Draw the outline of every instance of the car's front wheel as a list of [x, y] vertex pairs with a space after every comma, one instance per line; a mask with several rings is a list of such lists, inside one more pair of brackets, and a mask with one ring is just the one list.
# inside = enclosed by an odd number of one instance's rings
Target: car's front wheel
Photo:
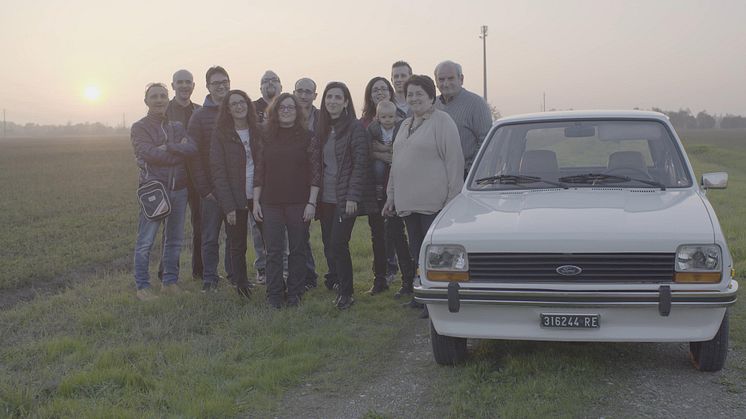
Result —
[[729, 334], [729, 318], [727, 310], [718, 331], [714, 338], [708, 341], [694, 342], [690, 342], [690, 356], [695, 367], [701, 371], [709, 372], [713, 372], [721, 370], [725, 363], [727, 357]]
[[438, 334], [431, 321], [430, 323], [431, 335], [431, 341], [435, 360], [438, 364], [445, 365], [453, 365], [461, 363], [466, 359], [467, 351], [467, 339], [442, 335]]

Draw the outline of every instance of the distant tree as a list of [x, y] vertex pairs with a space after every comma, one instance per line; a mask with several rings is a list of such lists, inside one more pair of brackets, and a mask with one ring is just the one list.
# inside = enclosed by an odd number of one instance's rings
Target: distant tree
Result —
[[720, 128], [727, 129], [735, 129], [746, 128], [746, 118], [739, 115], [735, 115], [727, 114], [721, 121]]
[[501, 118], [501, 112], [493, 105], [488, 102], [488, 105], [490, 109], [492, 116], [493, 121], [497, 120], [497, 119]]
[[697, 114], [696, 118], [696, 122], [697, 128], [702, 129], [711, 129], [715, 127], [716, 122], [715, 118], [707, 113], [706, 110], [702, 110]]

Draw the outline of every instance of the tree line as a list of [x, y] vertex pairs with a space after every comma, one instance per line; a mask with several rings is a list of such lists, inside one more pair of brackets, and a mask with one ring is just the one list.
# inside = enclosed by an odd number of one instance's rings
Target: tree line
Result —
[[746, 128], [746, 118], [739, 115], [726, 114], [725, 116], [716, 115], [712, 115], [703, 110], [694, 115], [690, 109], [680, 109], [677, 111], [668, 111], [653, 107], [652, 110], [667, 115], [674, 127], [681, 129], [713, 129], [717, 128], [724, 129], [741, 129]]

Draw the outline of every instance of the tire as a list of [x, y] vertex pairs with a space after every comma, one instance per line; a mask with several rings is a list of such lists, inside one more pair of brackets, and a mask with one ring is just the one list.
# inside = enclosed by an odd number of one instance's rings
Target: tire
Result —
[[467, 340], [468, 339], [441, 335], [436, 332], [431, 320], [430, 324], [431, 334], [431, 340], [434, 358], [437, 363], [441, 365], [454, 365], [462, 363], [466, 359], [467, 353]]
[[727, 357], [729, 336], [729, 316], [727, 310], [718, 331], [712, 340], [697, 342], [690, 342], [690, 356], [695, 368], [701, 371], [708, 372], [715, 372], [721, 370], [725, 363]]

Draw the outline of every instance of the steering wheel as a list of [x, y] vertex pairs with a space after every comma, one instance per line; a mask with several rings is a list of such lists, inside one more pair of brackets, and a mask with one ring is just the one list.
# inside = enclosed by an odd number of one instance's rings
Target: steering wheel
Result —
[[635, 177], [641, 177], [647, 180], [655, 180], [647, 171], [634, 167], [617, 167], [615, 168], [607, 169], [603, 174], [612, 175], [624, 176]]

